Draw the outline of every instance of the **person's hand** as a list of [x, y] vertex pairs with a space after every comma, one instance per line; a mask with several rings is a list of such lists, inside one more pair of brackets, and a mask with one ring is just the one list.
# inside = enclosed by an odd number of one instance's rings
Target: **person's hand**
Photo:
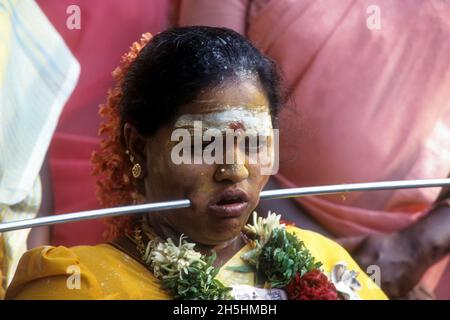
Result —
[[388, 296], [393, 299], [405, 298], [410, 291], [415, 287], [420, 280], [427, 267], [426, 263], [422, 263], [417, 255], [417, 248], [414, 248], [415, 239], [410, 239], [409, 233], [394, 233], [360, 237], [344, 238], [337, 241], [349, 250], [353, 257], [363, 270], [367, 270], [368, 265], [377, 265], [380, 269], [380, 273], [381, 287]]

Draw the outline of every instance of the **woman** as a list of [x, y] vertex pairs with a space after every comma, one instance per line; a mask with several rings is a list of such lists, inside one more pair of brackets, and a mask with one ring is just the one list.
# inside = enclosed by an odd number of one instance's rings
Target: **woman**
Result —
[[[279, 64], [294, 103], [286, 105], [279, 117], [281, 154], [279, 174], [269, 184], [276, 188], [379, 181], [447, 178], [450, 171], [450, 106], [450, 71], [448, 60], [450, 53], [450, 4], [442, 1], [401, 1], [379, 0], [374, 3], [350, 0], [306, 0], [300, 1], [270, 0], [181, 0], [179, 25], [204, 25], [228, 27], [247, 36], [261, 51]], [[279, 209], [289, 207], [290, 220], [302, 222], [302, 226], [330, 236], [350, 238], [340, 242], [359, 248], [351, 254], [362, 265], [378, 265], [383, 269], [382, 288], [392, 298], [412, 297], [410, 291], [427, 271], [420, 284], [441, 299], [450, 299], [450, 218], [448, 203], [439, 201], [450, 196], [438, 188], [423, 188], [352, 193], [343, 197], [335, 195], [278, 200], [274, 203]], [[267, 201], [261, 205], [274, 205]]]
[[[112, 241], [97, 246], [61, 247], [42, 247], [31, 250], [23, 256], [13, 281], [6, 294], [6, 299], [196, 299], [261, 298], [328, 299], [344, 298], [385, 299], [385, 295], [359, 268], [345, 251], [335, 243], [317, 234], [281, 224], [276, 214], [257, 220], [251, 226], [244, 226], [259, 200], [259, 194], [269, 177], [262, 174], [262, 157], [272, 158], [274, 150], [270, 144], [264, 145], [263, 135], [271, 137], [273, 124], [281, 104], [278, 74], [275, 65], [239, 34], [228, 29], [204, 27], [173, 28], [152, 38], [146, 35], [123, 57], [122, 66], [114, 72], [118, 82], [100, 113], [108, 119], [99, 132], [107, 137], [102, 144], [102, 151], [93, 157], [98, 177], [98, 197], [105, 206], [188, 198], [192, 204], [190, 208], [146, 214], [142, 217], [113, 218], [109, 222], [109, 237]], [[199, 161], [195, 142], [192, 155], [183, 164], [173, 160], [179, 141], [173, 138], [175, 133], [184, 132], [198, 139], [197, 122], [205, 129], [220, 134], [234, 132], [239, 142], [251, 132], [258, 133], [257, 145], [245, 144], [243, 149], [233, 140], [220, 155], [236, 154], [236, 161], [210, 163]], [[210, 145], [200, 140], [203, 158]], [[258, 161], [249, 161], [256, 152]], [[216, 134], [211, 144], [220, 140]], [[275, 288], [266, 291], [262, 286]], [[262, 155], [262, 148], [270, 152]]]

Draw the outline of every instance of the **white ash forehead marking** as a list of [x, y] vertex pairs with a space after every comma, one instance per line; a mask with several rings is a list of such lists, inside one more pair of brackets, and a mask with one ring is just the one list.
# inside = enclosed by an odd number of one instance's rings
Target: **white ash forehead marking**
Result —
[[241, 123], [245, 131], [253, 131], [258, 134], [267, 135], [271, 135], [272, 125], [271, 117], [268, 111], [254, 110], [250, 110], [245, 107], [231, 107], [229, 110], [215, 111], [209, 113], [187, 114], [180, 116], [175, 123], [175, 128], [180, 128], [193, 127], [195, 121], [200, 121], [204, 129], [217, 129], [224, 132], [228, 129], [230, 129], [230, 124]]

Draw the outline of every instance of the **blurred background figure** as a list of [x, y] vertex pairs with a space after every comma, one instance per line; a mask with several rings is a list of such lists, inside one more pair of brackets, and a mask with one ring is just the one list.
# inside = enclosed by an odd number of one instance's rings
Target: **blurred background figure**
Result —
[[[280, 115], [280, 172], [272, 181], [272, 188], [409, 179], [446, 178], [450, 173], [450, 3], [444, 1], [338, 0], [229, 0], [182, 0], [178, 2], [180, 25], [204, 25], [229, 27], [245, 35], [279, 64], [286, 81], [291, 99]], [[422, 287], [434, 292], [441, 298], [450, 298], [450, 270], [447, 259], [441, 260], [449, 251], [450, 209], [445, 201], [434, 207], [441, 188], [354, 193], [343, 196], [310, 197], [262, 203], [259, 211], [276, 210], [287, 215], [301, 227], [306, 227], [337, 237], [353, 237], [342, 241], [349, 248], [354, 247], [354, 257], [363, 265], [375, 264], [381, 267], [381, 283], [391, 297], [404, 297], [430, 266], [435, 265], [422, 280]], [[450, 196], [442, 192], [441, 200]]]
[[[25, 1], [1, 0], [0, 5], [0, 173], [0, 223], [31, 218], [35, 217], [39, 209], [42, 191], [39, 171], [44, 160], [50, 140], [55, 129], [61, 110], [74, 88], [78, 79], [80, 67], [60, 36], [34, 1]], [[27, 238], [30, 230], [19, 230], [0, 234], [0, 299], [11, 280], [20, 257], [27, 249]]]
[[[135, 0], [131, 1], [113, 0], [104, 1], [72, 0], [59, 0], [55, 1], [37, 0], [38, 4], [56, 29], [63, 38], [81, 66], [80, 78], [74, 91], [64, 108], [49, 150], [48, 165], [44, 170], [51, 189], [41, 211], [45, 213], [66, 213], [100, 208], [95, 195], [95, 180], [91, 175], [92, 169], [90, 159], [92, 153], [99, 145], [98, 131], [100, 120], [98, 113], [99, 105], [106, 102], [106, 92], [113, 83], [112, 72], [119, 63], [121, 55], [128, 50], [131, 43], [145, 32], [157, 33], [165, 29], [168, 25], [170, 15], [168, 1], [164, 0]], [[34, 236], [33, 246], [44, 243], [45, 236], [41, 233], [45, 231], [50, 238], [52, 245], [72, 246], [76, 244], [96, 244], [103, 241], [102, 235], [104, 228], [102, 220], [91, 220], [69, 224], [57, 225]], [[79, 22], [79, 28], [69, 28], [70, 23]], [[77, 18], [79, 12], [79, 21], [72, 21]]]

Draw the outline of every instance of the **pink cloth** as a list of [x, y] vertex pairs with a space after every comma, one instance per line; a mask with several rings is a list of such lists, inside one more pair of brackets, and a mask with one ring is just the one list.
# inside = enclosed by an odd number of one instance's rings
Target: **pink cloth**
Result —
[[[419, 0], [400, 1], [310, 0], [295, 1], [285, 0], [258, 1], [238, 0], [225, 1], [197, 0], [183, 0], [179, 20], [181, 24], [203, 24], [231, 27], [246, 35], [265, 53], [276, 60], [280, 66], [292, 97], [280, 116], [280, 170], [277, 178], [285, 187], [393, 180], [437, 178], [448, 177], [450, 170], [450, 10], [450, 3], [438, 0], [423, 1]], [[322, 225], [338, 236], [347, 236], [396, 231], [408, 226], [427, 210], [437, 197], [441, 188], [353, 193], [342, 196], [309, 197], [297, 199]], [[374, 3], [380, 7], [381, 30], [369, 30], [366, 21], [372, 15], [365, 10]], [[447, 296], [450, 291], [447, 283]]]
[[[99, 140], [97, 134], [100, 121], [98, 106], [106, 101], [107, 89], [113, 85], [111, 73], [118, 65], [122, 54], [128, 51], [130, 45], [146, 32], [156, 33], [166, 28], [168, 21], [168, 0], [136, 0], [130, 1], [116, 0], [100, 1], [78, 0], [65, 0], [51, 1], [37, 0], [38, 3], [49, 19], [62, 36], [81, 65], [81, 74], [76, 88], [64, 109], [49, 151], [55, 212], [62, 213], [93, 209], [100, 207], [95, 197], [95, 179], [90, 175], [91, 169], [90, 158], [92, 151], [98, 147]], [[102, 242], [102, 232], [104, 227], [101, 221], [89, 221], [53, 226], [52, 231], [52, 244], [69, 246]], [[66, 27], [66, 19], [70, 16], [65, 12], [70, 5], [80, 6], [81, 16], [81, 30], [71, 30]]]

